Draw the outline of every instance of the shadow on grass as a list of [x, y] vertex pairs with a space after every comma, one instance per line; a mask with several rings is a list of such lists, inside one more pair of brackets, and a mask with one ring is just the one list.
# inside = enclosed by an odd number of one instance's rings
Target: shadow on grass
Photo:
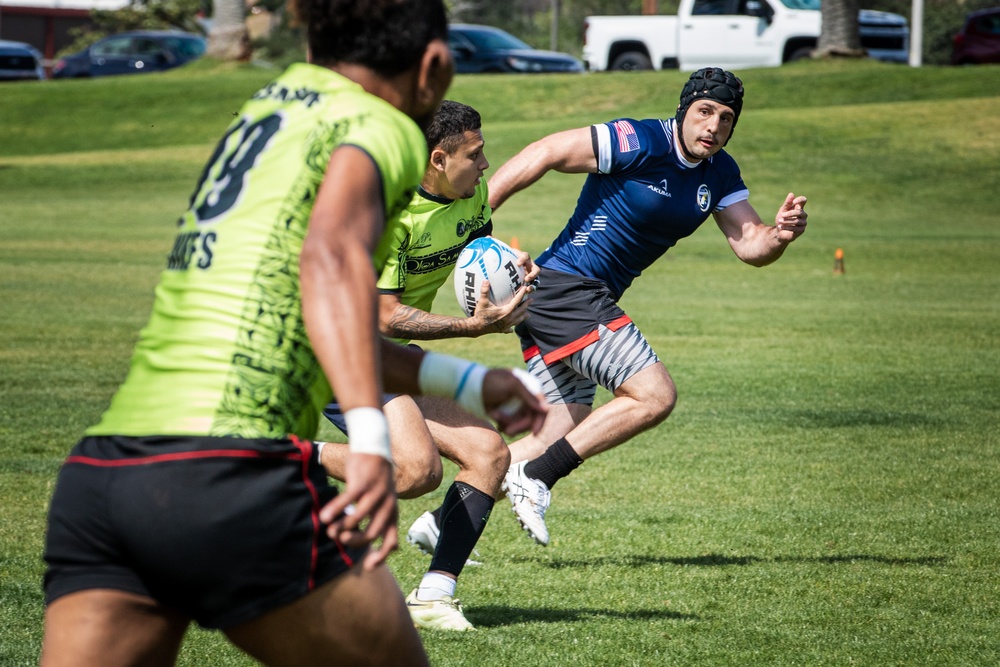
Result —
[[[924, 414], [860, 409], [848, 410], [815, 411], [817, 410], [793, 412], [787, 416], [787, 421], [793, 426], [831, 428], [872, 427], [901, 428], [907, 429], [915, 427], [943, 427], [948, 423], [944, 420]], [[774, 419], [772, 414], [768, 419]]]
[[924, 557], [902, 558], [863, 554], [851, 554], [810, 557], [782, 556], [767, 558], [752, 556], [727, 556], [719, 554], [706, 554], [693, 557], [673, 557], [630, 555], [597, 557], [585, 560], [557, 559], [547, 561], [521, 556], [511, 560], [523, 562], [534, 562], [553, 569], [607, 567], [639, 568], [651, 565], [672, 565], [686, 567], [748, 566], [760, 563], [798, 563], [833, 564], [865, 562], [894, 566], [934, 566], [947, 564], [948, 559], [944, 557]]
[[538, 609], [504, 606], [475, 606], [465, 611], [469, 621], [478, 627], [500, 627], [524, 623], [560, 623], [599, 619], [614, 619], [632, 621], [645, 621], [669, 619], [678, 620], [701, 620], [698, 615], [665, 610], [642, 610], [622, 612], [611, 611], [606, 609], [556, 609], [552, 608]]

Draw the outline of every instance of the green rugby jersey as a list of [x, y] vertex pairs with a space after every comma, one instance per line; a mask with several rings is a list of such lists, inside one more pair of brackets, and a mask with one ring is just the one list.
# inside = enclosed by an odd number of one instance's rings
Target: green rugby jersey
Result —
[[394, 220], [411, 198], [427, 164], [425, 136], [410, 118], [341, 75], [315, 65], [297, 64], [250, 97], [214, 151], [191, 198], [190, 207], [178, 221], [178, 234], [156, 291], [152, 314], [135, 348], [128, 376], [101, 420], [87, 434], [154, 435], [203, 435], [275, 438], [293, 434], [311, 439], [315, 433], [321, 408], [331, 399], [331, 390], [311, 348], [302, 319], [298, 261], [315, 196], [335, 146], [355, 145], [368, 153], [380, 171], [387, 220]]
[[[420, 188], [398, 219], [388, 226], [375, 252], [376, 266], [383, 266], [377, 285], [380, 293], [398, 293], [403, 304], [429, 312], [437, 292], [450, 275], [461, 251], [472, 240], [492, 233], [491, 210], [489, 205], [486, 179], [482, 178], [471, 198], [453, 200], [433, 195]], [[409, 341], [395, 339], [404, 344]]]

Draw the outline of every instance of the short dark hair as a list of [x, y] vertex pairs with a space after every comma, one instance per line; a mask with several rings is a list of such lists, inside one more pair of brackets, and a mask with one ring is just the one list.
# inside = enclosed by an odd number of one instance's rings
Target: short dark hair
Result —
[[482, 126], [480, 113], [472, 107], [452, 100], [444, 100], [441, 104], [425, 134], [429, 152], [439, 147], [450, 155], [461, 146], [464, 141], [464, 134], [468, 131], [480, 130]]
[[447, 14], [442, 0], [293, 0], [293, 10], [299, 23], [306, 26], [311, 60], [317, 64], [353, 63], [368, 67], [383, 76], [394, 76], [409, 69], [418, 63], [429, 43], [435, 39], [447, 40]]

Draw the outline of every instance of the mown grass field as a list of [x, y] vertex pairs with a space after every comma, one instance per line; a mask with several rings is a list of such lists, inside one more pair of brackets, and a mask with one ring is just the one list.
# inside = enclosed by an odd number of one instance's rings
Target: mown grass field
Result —
[[[803, 63], [778, 69], [741, 72], [747, 87], [746, 106], [730, 145], [762, 217], [770, 220], [786, 192], [809, 195], [810, 228], [777, 264], [760, 270], [742, 265], [710, 222], [638, 280], [622, 302], [670, 368], [681, 394], [678, 408], [665, 424], [586, 464], [557, 486], [549, 516], [552, 545], [538, 548], [520, 531], [504, 503], [499, 504], [478, 548], [485, 566], [465, 569], [458, 591], [478, 632], [465, 636], [423, 634], [434, 664], [455, 666], [1000, 665], [1000, 220], [995, 201], [1000, 175], [1000, 68], [916, 69], [873, 63]], [[158, 77], [4, 85], [0, 96], [0, 666], [36, 664], [42, 630], [41, 553], [46, 506], [61, 459], [86, 427], [97, 419], [122, 377], [172, 240], [174, 224], [211, 148], [244, 99], [275, 73], [203, 65]], [[496, 167], [524, 144], [549, 132], [615, 118], [671, 115], [684, 76], [676, 72], [564, 77], [463, 77], [449, 95], [482, 111], [488, 156]], [[497, 234], [537, 254], [562, 226], [575, 200], [581, 178], [551, 175], [497, 211]], [[180, 665], [251, 665], [217, 635], [194, 629], [181, 654]], [[495, 336], [430, 346], [497, 364], [518, 364], [515, 339]], [[406, 544], [389, 562], [405, 590], [415, 586], [428, 560]], [[441, 501], [445, 486], [428, 497], [401, 503], [402, 527]], [[441, 311], [459, 313], [448, 285], [437, 302]], [[845, 250], [845, 275], [832, 273], [836, 248]]]

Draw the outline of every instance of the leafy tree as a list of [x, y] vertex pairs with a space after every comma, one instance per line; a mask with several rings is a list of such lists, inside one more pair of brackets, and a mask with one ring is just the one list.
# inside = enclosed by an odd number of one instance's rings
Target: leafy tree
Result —
[[204, 32], [199, 19], [204, 13], [205, 7], [202, 0], [131, 0], [128, 6], [115, 10], [94, 10], [90, 12], [91, 25], [71, 29], [69, 33], [75, 40], [59, 53], [74, 53], [107, 36], [131, 30], [152, 29], [178, 29], [190, 32], [200, 33]]
[[285, 10], [284, 0], [265, 0], [257, 5], [277, 15], [279, 19], [277, 27], [268, 35], [254, 42], [253, 46], [255, 58], [261, 59], [270, 63], [276, 67], [282, 69], [295, 62], [304, 62], [306, 51], [306, 39], [303, 27], [295, 24], [292, 19], [291, 13]]
[[[449, 14], [452, 21], [492, 25], [508, 31], [537, 48], [550, 48], [552, 0], [449, 0]], [[996, 5], [1000, 0], [925, 0], [924, 17], [923, 62], [927, 64], [943, 64], [949, 62], [952, 36], [959, 29], [967, 12]], [[582, 51], [584, 20], [589, 15], [641, 15], [644, 0], [560, 0], [558, 50], [580, 55]], [[894, 12], [910, 17], [912, 0], [824, 0], [825, 10], [838, 12], [847, 21], [854, 21], [856, 26], [839, 29], [849, 31], [854, 37], [838, 37], [833, 41], [834, 27], [841, 18], [828, 18], [824, 13], [824, 24], [830, 31], [826, 38], [850, 49], [860, 48], [860, 41], [848, 44], [848, 40], [856, 37], [857, 8], [863, 8]], [[281, 64], [305, 58], [301, 31], [289, 25], [286, 18], [276, 32], [256, 46], [263, 57]], [[657, 14], [676, 14], [680, 0], [656, 0]], [[284, 0], [262, 0], [259, 4], [270, 3], [269, 9], [279, 12]], [[845, 8], [845, 2], [851, 2], [854, 11]], [[196, 0], [173, 0], [177, 2]]]

